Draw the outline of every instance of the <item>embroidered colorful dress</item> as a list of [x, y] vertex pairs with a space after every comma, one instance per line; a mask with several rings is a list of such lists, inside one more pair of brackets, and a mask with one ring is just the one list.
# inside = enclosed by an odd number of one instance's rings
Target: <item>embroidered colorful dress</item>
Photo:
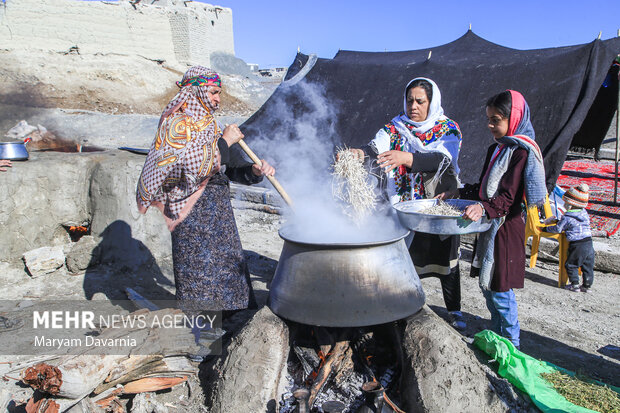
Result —
[[[424, 185], [423, 174], [431, 177], [431, 182], [441, 180], [448, 171], [453, 171], [458, 185], [458, 155], [461, 144], [461, 134], [458, 124], [444, 115], [441, 105], [441, 95], [437, 86], [432, 80], [425, 78], [417, 78], [410, 81], [405, 89], [404, 104], [404, 112], [395, 117], [378, 132], [375, 137], [363, 151], [372, 159], [376, 159], [378, 154], [391, 150], [398, 150], [412, 153], [413, 161], [411, 169], [401, 166], [386, 173], [386, 190], [391, 203], [428, 198]], [[433, 234], [418, 233], [414, 235], [409, 251], [416, 270], [420, 278], [435, 276], [440, 278], [447, 311], [460, 311], [461, 302], [460, 277], [458, 263], [460, 238], [456, 236], [443, 237]], [[407, 117], [406, 94], [410, 84], [419, 79], [427, 81], [432, 87], [432, 91], [427, 118], [421, 122], [415, 122]]]
[[[414, 199], [426, 199], [421, 173], [417, 172], [407, 171], [406, 167], [401, 165], [400, 167], [391, 172], [393, 181], [393, 190], [398, 197], [398, 202], [408, 201]], [[420, 141], [423, 146], [431, 144], [451, 135], [458, 141], [458, 149], [460, 149], [461, 137], [461, 133], [457, 123], [446, 117], [436, 120], [433, 127], [424, 132], [416, 132], [414, 125], [407, 121], [402, 122], [412, 135]], [[393, 121], [384, 126], [383, 130], [389, 135], [390, 143], [389, 150], [405, 150], [412, 146], [407, 144], [406, 137], [402, 136], [399, 132], [396, 125]], [[399, 116], [399, 119], [405, 118], [404, 113]]]
[[137, 188], [137, 201], [139, 210], [144, 213], [150, 205], [156, 206], [163, 212], [172, 235], [172, 255], [177, 299], [184, 310], [191, 312], [203, 310], [236, 310], [255, 306], [248, 268], [245, 260], [230, 201], [229, 177], [247, 184], [259, 182], [263, 178], [254, 176], [251, 171], [252, 163], [244, 160], [236, 162], [237, 168], [226, 168], [229, 158], [235, 154], [221, 137], [222, 133], [213, 115], [215, 109], [207, 95], [207, 87], [221, 85], [218, 75], [205, 67], [195, 66], [187, 71], [179, 85], [181, 90], [164, 110], [157, 133], [146, 160]]

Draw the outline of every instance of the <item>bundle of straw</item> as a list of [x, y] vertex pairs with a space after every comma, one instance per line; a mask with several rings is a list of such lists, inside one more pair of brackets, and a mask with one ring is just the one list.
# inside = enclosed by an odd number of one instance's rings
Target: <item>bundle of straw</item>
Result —
[[439, 200], [436, 204], [418, 211], [421, 214], [433, 215], [450, 216], [459, 216], [463, 215], [463, 211], [459, 209], [454, 206], [449, 204], [442, 200]]
[[368, 179], [369, 174], [363, 165], [363, 161], [355, 156], [348, 148], [338, 150], [336, 160], [333, 166], [333, 175], [337, 178], [332, 181], [332, 192], [335, 198], [339, 199], [345, 203], [344, 212], [353, 219], [359, 225], [375, 208], [377, 203], [372, 183]]

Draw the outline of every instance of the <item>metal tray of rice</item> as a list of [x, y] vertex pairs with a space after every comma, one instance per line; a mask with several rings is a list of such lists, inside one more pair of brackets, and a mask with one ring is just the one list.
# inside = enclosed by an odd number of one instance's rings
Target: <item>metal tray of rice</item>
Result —
[[397, 203], [393, 206], [396, 211], [401, 224], [412, 231], [444, 235], [452, 235], [484, 232], [490, 228], [491, 222], [485, 215], [479, 221], [473, 221], [462, 217], [462, 214], [467, 206], [477, 203], [473, 201], [457, 199], [452, 199], [441, 201], [434, 199], [421, 199]]

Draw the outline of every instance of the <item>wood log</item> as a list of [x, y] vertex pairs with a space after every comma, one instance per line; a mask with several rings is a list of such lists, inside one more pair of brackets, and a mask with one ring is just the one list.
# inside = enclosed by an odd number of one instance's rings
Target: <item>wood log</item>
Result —
[[95, 405], [91, 398], [86, 397], [78, 403], [65, 412], [68, 413], [104, 413], [104, 410]]
[[79, 356], [65, 356], [57, 366], [53, 366], [46, 363], [40, 363], [25, 370], [21, 376], [23, 382], [38, 390], [60, 397], [80, 400], [89, 394], [103, 381], [110, 371], [123, 356], [115, 355], [81, 355]]
[[126, 413], [126, 410], [123, 404], [118, 397], [116, 397], [110, 401], [109, 405], [105, 410], [106, 412], [115, 413]]
[[113, 388], [91, 399], [94, 404], [99, 407], [106, 410], [111, 408], [115, 404], [115, 400], [118, 400], [118, 396], [123, 393], [123, 387], [116, 387], [118, 388]]
[[155, 360], [152, 362], [141, 366], [137, 366], [131, 370], [125, 372], [125, 374], [109, 382], [100, 384], [94, 391], [96, 395], [108, 389], [117, 385], [135, 381], [141, 378], [156, 376], [159, 377], [181, 377], [198, 374], [198, 367], [194, 365], [185, 357], [180, 357], [168, 357], [163, 359]]
[[170, 388], [187, 380], [190, 376], [185, 376], [183, 377], [150, 377], [137, 380], [126, 384], [123, 388], [123, 393], [128, 394], [132, 394], [146, 392], [151, 392]]
[[43, 398], [35, 401], [34, 397], [29, 399], [25, 408], [27, 413], [60, 413], [60, 407], [58, 403], [53, 399]]
[[80, 399], [67, 399], [63, 398], [41, 397], [35, 393], [35, 396], [31, 397], [26, 404], [25, 411], [28, 413], [58, 413], [67, 411], [80, 402]]
[[337, 372], [345, 356], [345, 354], [349, 347], [349, 341], [339, 341], [334, 346], [332, 350], [318, 374], [312, 386], [310, 394], [309, 403], [311, 409], [319, 393], [331, 375], [333, 373]]
[[[61, 399], [30, 400], [31, 410], [35, 412], [53, 411], [59, 404], [59, 410], [64, 411], [97, 389], [97, 394], [112, 388], [120, 383], [128, 383], [130, 393], [158, 390], [171, 387], [186, 380], [189, 375], [197, 373], [197, 367], [192, 365], [185, 357], [177, 355], [184, 353], [189, 354], [196, 346], [190, 328], [178, 328], [162, 330], [156, 326], [152, 327], [154, 321], [161, 320], [164, 315], [183, 315], [180, 310], [166, 309], [157, 311], [139, 310], [129, 315], [144, 316], [146, 321], [141, 328], [135, 325], [131, 328], [103, 328], [97, 337], [103, 340], [108, 339], [135, 337], [139, 345], [134, 349], [151, 355], [106, 355], [88, 354], [89, 348], [83, 354], [57, 357], [54, 364], [43, 362], [27, 368], [21, 372], [22, 381], [36, 389], [54, 396], [71, 400], [72, 404], [67, 406]], [[110, 410], [123, 412], [124, 408], [114, 395], [101, 402]], [[175, 356], [166, 358], [167, 353]]]
[[348, 386], [351, 377], [355, 372], [355, 366], [353, 358], [353, 349], [351, 348], [349, 342], [349, 345], [346, 349], [342, 357], [342, 361], [336, 370], [332, 372], [332, 378], [331, 380], [337, 387], [342, 389]]
[[[109, 375], [105, 379], [104, 383], [111, 383], [128, 374], [128, 372], [134, 371], [142, 366], [158, 361], [162, 360], [165, 356], [157, 354], [155, 355], [132, 355], [126, 359], [122, 360], [110, 371]], [[101, 392], [96, 391], [97, 394]]]
[[8, 363], [0, 365], [0, 375], [18, 375], [25, 369], [34, 365], [42, 362], [46, 362], [53, 365], [55, 360], [59, 360], [59, 359], [64, 356], [56, 354], [56, 355], [28, 356], [13, 356], [16, 360]]

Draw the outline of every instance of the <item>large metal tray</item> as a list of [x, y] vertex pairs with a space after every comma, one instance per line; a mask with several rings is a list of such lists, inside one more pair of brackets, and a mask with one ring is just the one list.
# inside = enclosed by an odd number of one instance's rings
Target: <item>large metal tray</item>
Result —
[[[429, 215], [418, 212], [437, 204], [440, 201], [436, 199], [422, 199], [397, 203], [393, 206], [396, 211], [401, 224], [412, 231], [444, 235], [452, 235], [484, 232], [490, 228], [491, 222], [485, 215], [478, 221], [472, 221], [459, 216]], [[474, 201], [455, 199], [450, 199], [443, 201], [453, 206], [464, 211], [467, 206], [477, 203]]]

